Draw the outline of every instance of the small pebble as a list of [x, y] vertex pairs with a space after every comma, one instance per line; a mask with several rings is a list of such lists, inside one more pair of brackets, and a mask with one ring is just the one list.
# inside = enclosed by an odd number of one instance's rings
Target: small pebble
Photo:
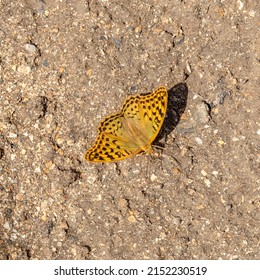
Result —
[[174, 175], [178, 175], [180, 173], [180, 169], [176, 167], [172, 169], [172, 171]]
[[195, 119], [197, 123], [207, 123], [210, 119], [209, 113], [209, 109], [207, 105], [204, 103], [200, 103], [202, 104], [197, 105], [196, 110], [194, 113], [194, 119]]
[[218, 93], [216, 97], [216, 100], [213, 102], [217, 105], [220, 105], [218, 104], [223, 105], [224, 103], [224, 99], [225, 101], [226, 96], [230, 95], [230, 91], [226, 90], [228, 91], [223, 91]]
[[96, 194], [96, 199], [94, 200], [98, 201], [101, 201], [102, 200], [102, 196], [103, 195], [99, 194], [97, 196]]
[[41, 173], [41, 168], [40, 167], [36, 167], [34, 171], [36, 173]]
[[131, 93], [136, 91], [137, 90], [137, 86], [136, 85], [132, 85], [134, 86], [131, 86], [129, 90]]
[[77, 251], [76, 248], [72, 248], [71, 251], [71, 252], [75, 257], [77, 255]]
[[86, 75], [90, 77], [91, 76], [93, 76], [94, 70], [91, 68], [90, 68], [86, 70]]
[[139, 25], [137, 27], [136, 26], [134, 31], [137, 33], [140, 33], [142, 31], [142, 27], [143, 26]]
[[202, 145], [203, 143], [202, 139], [198, 137], [195, 137], [195, 141], [198, 145]]
[[209, 186], [210, 188], [211, 183], [209, 179], [205, 179], [204, 182], [208, 188]]
[[64, 141], [64, 139], [60, 137], [56, 137], [56, 139], [55, 139], [58, 145], [61, 145]]
[[117, 47], [120, 48], [122, 47], [122, 43], [121, 40], [115, 39], [114, 38], [114, 42]]
[[11, 154], [11, 156], [10, 156], [12, 161], [15, 159], [16, 155], [15, 154]]
[[8, 230], [12, 229], [11, 228], [9, 223], [7, 222], [5, 222], [3, 226], [3, 228], [7, 229]]
[[231, 211], [231, 210], [233, 207], [233, 205], [231, 204], [227, 204], [226, 206], [226, 210], [227, 212]]
[[140, 169], [134, 169], [133, 168], [132, 173], [136, 175], [140, 174], [141, 170], [140, 172]]
[[11, 240], [16, 240], [17, 238], [17, 234], [16, 233], [12, 233], [10, 237]]
[[225, 143], [221, 138], [217, 143], [220, 145], [224, 145]]
[[26, 74], [25, 75], [30, 73], [31, 69], [30, 67], [25, 65], [22, 65], [17, 67], [17, 71], [22, 74]]
[[128, 221], [132, 223], [136, 222], [136, 220], [134, 216], [132, 215], [131, 214], [128, 218]]
[[152, 182], [156, 180], [158, 177], [154, 174], [152, 174], [150, 178], [150, 179]]
[[186, 66], [186, 68], [189, 74], [190, 73], [192, 72], [191, 67], [189, 61], [187, 61]]
[[25, 45], [26, 52], [27, 51], [31, 53], [36, 52], [37, 51], [37, 47], [33, 44], [28, 44], [30, 43], [26, 44]]
[[173, 223], [176, 225], [180, 225], [182, 222], [182, 220], [180, 216], [175, 216], [177, 217], [173, 217]]
[[242, 1], [238, 0], [237, 1], [239, 11], [240, 10], [242, 10], [244, 6], [244, 3]]
[[17, 134], [10, 132], [8, 136], [10, 138], [16, 138], [17, 136]]

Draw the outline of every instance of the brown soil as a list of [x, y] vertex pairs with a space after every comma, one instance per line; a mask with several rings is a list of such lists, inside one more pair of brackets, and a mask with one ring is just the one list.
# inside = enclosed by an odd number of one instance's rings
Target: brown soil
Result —
[[[63, 1], [37, 0], [9, 1], [5, 0], [0, 3], [0, 241], [0, 259], [260, 259], [259, 236], [260, 205], [259, 192], [259, 154], [260, 120], [259, 104], [260, 72], [259, 1], [188, 1], [168, 0], [134, 1], [81, 0]], [[99, 122], [106, 116], [119, 110], [128, 95], [150, 92], [160, 85], [165, 85], [170, 90], [167, 117], [156, 144], [164, 147], [158, 154], [137, 156], [115, 163], [95, 164], [86, 162], [83, 157], [85, 152], [95, 141]]]

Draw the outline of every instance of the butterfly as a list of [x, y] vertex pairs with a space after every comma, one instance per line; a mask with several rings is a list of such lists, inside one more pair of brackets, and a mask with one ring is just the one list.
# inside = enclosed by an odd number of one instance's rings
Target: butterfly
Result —
[[152, 143], [159, 133], [165, 118], [168, 100], [168, 94], [167, 90], [163, 85], [151, 93], [131, 96], [126, 99], [120, 112], [111, 115], [105, 118], [99, 125], [97, 138], [93, 146], [86, 152], [85, 157], [86, 160], [92, 162], [112, 162], [125, 159], [140, 153], [146, 153], [148, 154], [152, 152]]

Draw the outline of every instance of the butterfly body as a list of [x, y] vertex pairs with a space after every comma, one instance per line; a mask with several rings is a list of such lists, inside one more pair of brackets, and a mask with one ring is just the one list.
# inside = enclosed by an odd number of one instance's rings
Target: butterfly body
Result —
[[111, 162], [121, 160], [142, 152], [145, 153], [152, 153], [152, 144], [159, 132], [163, 123], [166, 113], [168, 98], [168, 94], [165, 87], [160, 87], [152, 93], [145, 95], [130, 96], [124, 103], [121, 111], [106, 118], [100, 123], [98, 136], [94, 145], [85, 153], [85, 160], [93, 162]]

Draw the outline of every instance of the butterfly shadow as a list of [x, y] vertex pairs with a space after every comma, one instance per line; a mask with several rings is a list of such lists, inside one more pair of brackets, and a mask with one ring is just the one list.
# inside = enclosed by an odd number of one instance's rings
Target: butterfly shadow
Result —
[[160, 132], [154, 142], [154, 145], [161, 147], [162, 147], [162, 143], [158, 142], [163, 138], [167, 139], [167, 137], [175, 128], [178, 124], [181, 118], [181, 117], [185, 110], [187, 104], [188, 90], [186, 83], [179, 83], [173, 87], [169, 90], [168, 91], [168, 105], [164, 122]]

